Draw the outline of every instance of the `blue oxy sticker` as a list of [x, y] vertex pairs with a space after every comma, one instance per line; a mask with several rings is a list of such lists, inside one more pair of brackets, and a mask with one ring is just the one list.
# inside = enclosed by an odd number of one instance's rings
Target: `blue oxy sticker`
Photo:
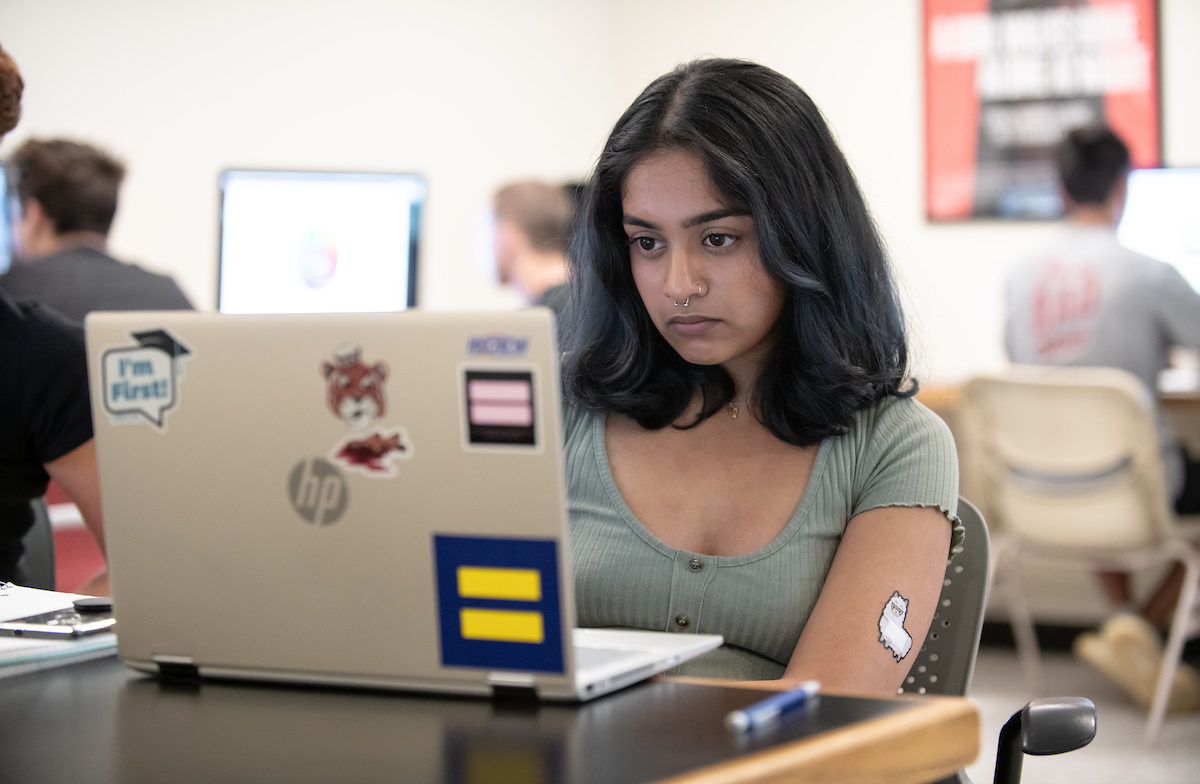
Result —
[[468, 339], [467, 354], [473, 356], [488, 356], [509, 358], [525, 356], [529, 347], [529, 338], [499, 334], [483, 336], [473, 336]]

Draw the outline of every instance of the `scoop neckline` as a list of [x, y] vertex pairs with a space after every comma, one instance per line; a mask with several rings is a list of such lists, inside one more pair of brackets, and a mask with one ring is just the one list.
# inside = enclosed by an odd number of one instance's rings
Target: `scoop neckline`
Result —
[[783, 547], [801, 527], [815, 501], [814, 489], [824, 471], [830, 444], [830, 437], [822, 439], [805, 489], [795, 510], [782, 530], [768, 543], [759, 549], [737, 556], [721, 556], [682, 550], [668, 545], [651, 532], [632, 512], [616, 484], [609, 463], [605, 438], [605, 429], [608, 413], [602, 412], [593, 416], [592, 429], [595, 454], [601, 479], [610, 500], [626, 524], [649, 545], [664, 555], [674, 558], [679, 552], [714, 560], [718, 566], [737, 566], [747, 564], [768, 557]]

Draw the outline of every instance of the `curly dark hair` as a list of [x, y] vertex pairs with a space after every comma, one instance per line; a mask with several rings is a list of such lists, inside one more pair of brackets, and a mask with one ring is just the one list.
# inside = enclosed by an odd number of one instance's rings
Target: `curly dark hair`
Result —
[[24, 84], [18, 68], [9, 54], [0, 47], [0, 138], [15, 127], [20, 119], [21, 111], [21, 100]]
[[735, 383], [723, 367], [688, 364], [664, 339], [650, 319], [632, 277], [627, 236], [623, 226], [622, 187], [631, 169], [656, 151], [677, 149], [699, 156], [723, 201], [752, 215], [762, 266], [785, 292], [769, 355], [752, 392], [754, 412], [775, 437], [803, 447], [846, 431], [856, 413], [890, 395], [907, 396], [916, 393], [915, 381], [905, 386], [907, 352], [904, 321], [885, 249], [849, 166], [815, 104], [795, 82], [762, 65], [741, 60], [705, 59], [684, 64], [651, 83], [616, 122], [582, 196], [569, 255], [572, 268], [572, 299], [563, 323], [565, 394], [588, 409], [623, 413], [650, 430], [676, 423], [698, 391], [704, 403], [691, 428], [721, 410], [734, 397]]

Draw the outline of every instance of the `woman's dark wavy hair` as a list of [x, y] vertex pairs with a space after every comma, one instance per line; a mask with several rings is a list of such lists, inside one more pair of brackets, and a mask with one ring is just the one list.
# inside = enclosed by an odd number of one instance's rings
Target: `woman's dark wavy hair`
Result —
[[633, 280], [622, 208], [623, 183], [633, 167], [657, 151], [679, 149], [701, 158], [717, 191], [728, 205], [747, 210], [754, 220], [758, 248], [765, 270], [786, 292], [773, 343], [753, 393], [753, 407], [762, 423], [781, 440], [803, 447], [847, 430], [856, 412], [890, 395], [905, 396], [915, 393], [915, 384], [904, 390], [907, 354], [903, 316], [884, 247], [850, 169], [816, 105], [793, 81], [763, 65], [738, 60], [706, 59], [684, 64], [650, 84], [617, 121], [581, 198], [569, 254], [573, 288], [563, 333], [566, 352], [563, 381], [567, 395], [585, 408], [623, 413], [650, 430], [676, 423], [699, 390], [704, 404], [691, 428], [725, 407], [734, 398], [734, 382], [722, 366], [690, 365], [667, 343], [649, 317]]

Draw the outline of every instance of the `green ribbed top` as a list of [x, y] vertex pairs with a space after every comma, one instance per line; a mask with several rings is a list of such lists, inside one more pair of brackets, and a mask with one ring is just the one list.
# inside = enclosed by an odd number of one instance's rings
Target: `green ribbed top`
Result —
[[[870, 509], [889, 506], [940, 508], [954, 526], [952, 548], [961, 542], [963, 531], [957, 517], [958, 469], [954, 443], [948, 428], [937, 416], [915, 400], [891, 397], [858, 413], [848, 433], [822, 440], [807, 488], [790, 521], [771, 543], [752, 553], [729, 558], [676, 550], [661, 542], [636, 519], [618, 491], [609, 466], [604, 436], [605, 415], [567, 406], [564, 412], [564, 443], [578, 626], [724, 634], [725, 646], [675, 670], [677, 674], [746, 679], [781, 678], [824, 582], [848, 520]], [[681, 630], [673, 619], [686, 614], [688, 627]], [[699, 570], [693, 569], [692, 558], [700, 559]]]

